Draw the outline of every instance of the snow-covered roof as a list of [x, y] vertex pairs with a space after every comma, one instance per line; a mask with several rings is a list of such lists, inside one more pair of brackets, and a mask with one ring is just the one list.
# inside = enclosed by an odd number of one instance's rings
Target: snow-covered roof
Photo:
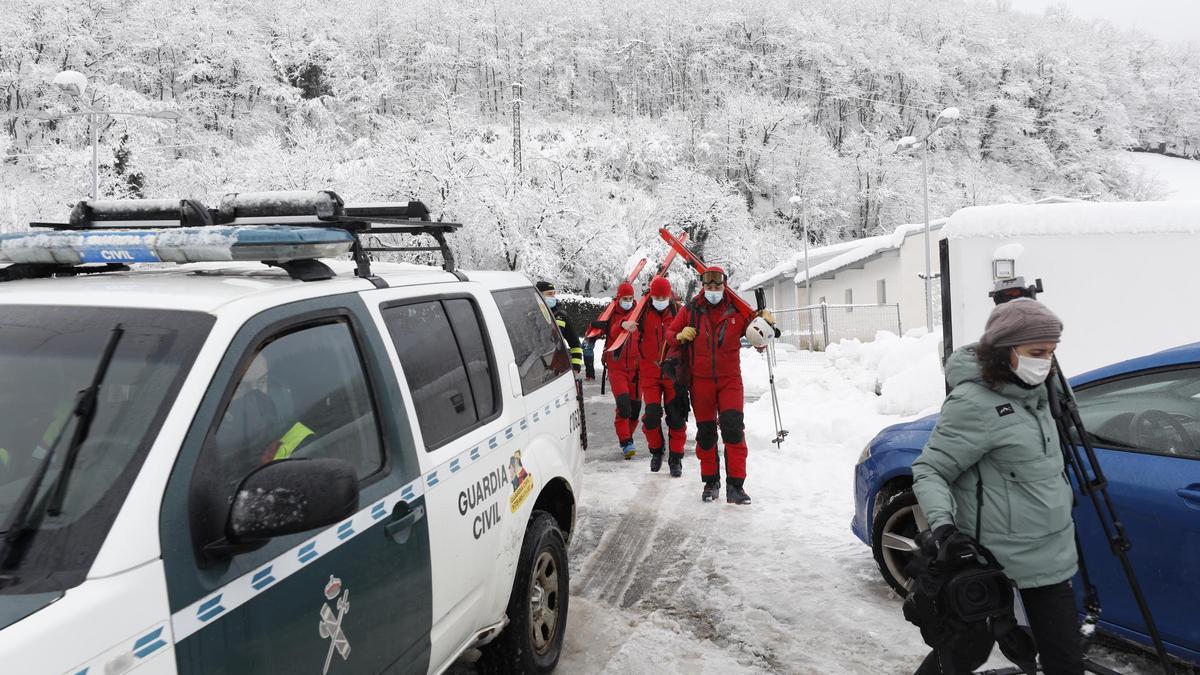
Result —
[[1170, 202], [1088, 202], [1045, 204], [1013, 204], [964, 208], [954, 213], [947, 222], [945, 232], [946, 238], [1003, 238], [1019, 236], [1043, 236], [1125, 234], [1200, 234], [1200, 201], [1174, 201]]
[[[891, 234], [857, 240], [858, 246], [820, 264], [810, 265], [807, 278], [803, 270], [799, 270], [794, 278], [796, 285], [806, 285], [809, 278], [817, 279], [823, 276], [834, 274], [848, 267], [868, 260], [888, 251], [899, 249], [907, 237], [924, 232], [924, 223], [899, 225]], [[931, 232], [942, 228], [948, 219], [942, 218], [930, 222]]]
[[[767, 271], [751, 277], [739, 286], [739, 291], [748, 291], [780, 277], [793, 277], [804, 263], [804, 253], [801, 251]], [[848, 241], [809, 249], [808, 254], [809, 267], [819, 264], [864, 245], [881, 237], [870, 237], [862, 239]]]

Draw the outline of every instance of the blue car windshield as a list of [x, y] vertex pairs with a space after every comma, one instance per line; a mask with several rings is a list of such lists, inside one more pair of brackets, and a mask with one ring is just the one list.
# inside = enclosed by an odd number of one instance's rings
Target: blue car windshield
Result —
[[[9, 523], [24, 491], [53, 447], [54, 452], [31, 508], [21, 539], [11, 545], [21, 548], [19, 556], [6, 556], [0, 594], [64, 590], [82, 581], [95, 557], [188, 370], [213, 322], [212, 316], [197, 313], [146, 309], [5, 305], [0, 307], [0, 472], [0, 525]], [[60, 514], [50, 514], [46, 508], [52, 486], [59, 477], [78, 419], [72, 414], [79, 391], [89, 385], [115, 325], [124, 328], [99, 391], [91, 427], [79, 448]]]

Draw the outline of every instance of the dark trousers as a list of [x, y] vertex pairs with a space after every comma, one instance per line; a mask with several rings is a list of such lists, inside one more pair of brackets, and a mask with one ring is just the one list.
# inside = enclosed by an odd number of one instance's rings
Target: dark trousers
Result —
[[595, 377], [594, 350], [590, 345], [586, 347], [584, 347], [583, 358], [586, 377], [590, 379]]
[[[1077, 610], [1070, 580], [1053, 585], [1020, 590], [1020, 594], [1039, 653], [1039, 660], [1046, 675], [1083, 675], [1084, 669]], [[989, 631], [984, 628], [974, 631], [951, 651], [955, 674], [960, 675], [969, 674], [987, 661], [995, 642]], [[929, 654], [914, 675], [940, 675], [943, 671], [936, 651]]]

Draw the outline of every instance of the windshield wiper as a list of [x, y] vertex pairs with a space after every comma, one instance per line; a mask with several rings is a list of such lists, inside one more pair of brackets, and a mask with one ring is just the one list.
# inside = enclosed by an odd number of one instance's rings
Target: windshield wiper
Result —
[[63, 501], [71, 472], [95, 415], [98, 392], [113, 358], [116, 347], [125, 330], [118, 323], [112, 330], [89, 386], [78, 393], [71, 415], [75, 422], [73, 433], [59, 475], [47, 494], [48, 506], [43, 509], [34, 509], [38, 493], [69, 423], [65, 422], [59, 430], [41, 462], [15, 504], [14, 508], [3, 529], [3, 538], [0, 542], [0, 569], [11, 569], [18, 565], [30, 538], [22, 539], [22, 535], [34, 530], [41, 520], [44, 513], [56, 516], [61, 514]]

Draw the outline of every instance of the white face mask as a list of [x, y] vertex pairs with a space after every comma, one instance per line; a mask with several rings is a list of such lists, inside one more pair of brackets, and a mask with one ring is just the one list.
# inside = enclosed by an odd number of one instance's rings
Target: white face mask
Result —
[[1052, 359], [1039, 359], [1025, 356], [1018, 354], [1018, 364], [1014, 371], [1018, 378], [1027, 384], [1032, 386], [1043, 383], [1049, 375], [1052, 365]]
[[633, 307], [634, 303], [632, 300], [620, 300], [619, 304], [622, 310], [628, 311]]
[[670, 303], [670, 299], [652, 299], [652, 304], [655, 309], [660, 312], [666, 309]]
[[722, 300], [723, 296], [723, 290], [718, 291], [714, 291], [706, 290], [704, 294], [707, 300], [712, 304], [718, 304]]

